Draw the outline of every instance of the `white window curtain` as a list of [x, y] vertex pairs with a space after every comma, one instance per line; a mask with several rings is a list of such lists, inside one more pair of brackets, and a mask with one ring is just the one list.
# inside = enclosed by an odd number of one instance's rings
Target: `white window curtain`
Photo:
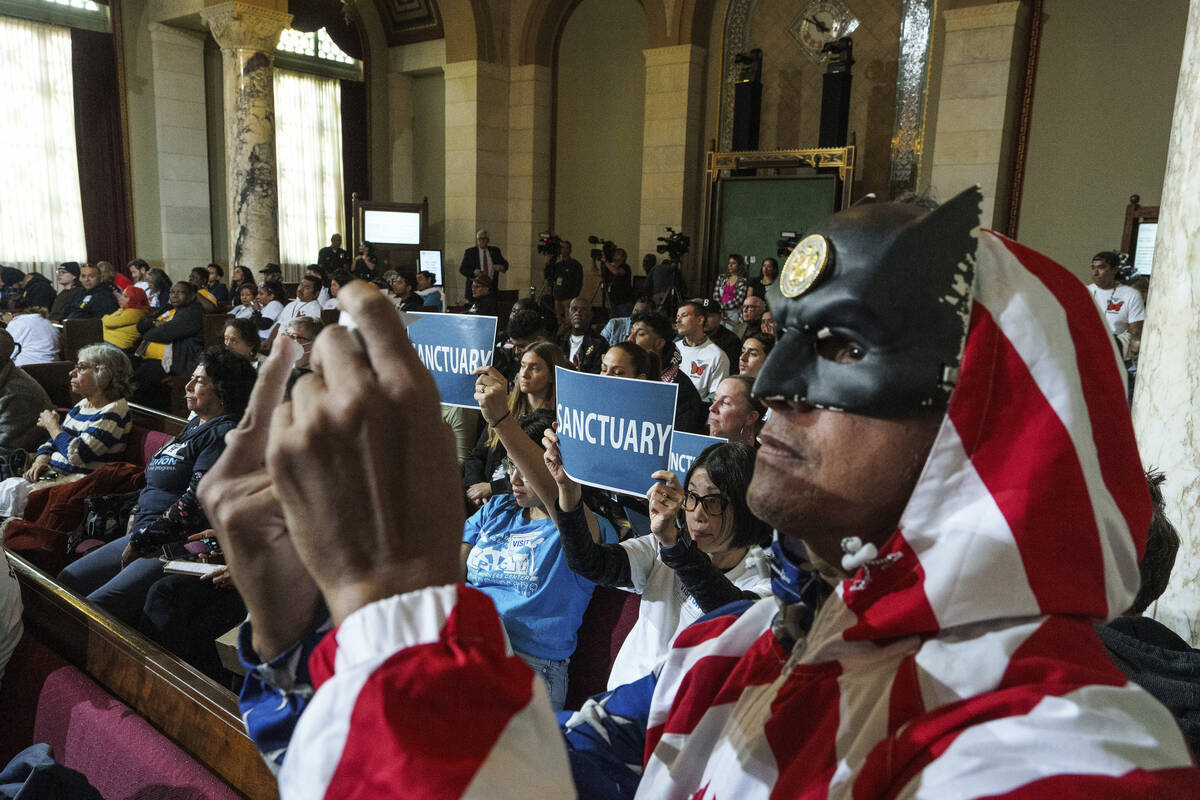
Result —
[[297, 278], [302, 267], [316, 262], [320, 248], [327, 245], [332, 233], [345, 234], [340, 101], [340, 86], [337, 80], [276, 69], [274, 74], [277, 172], [278, 179], [280, 258], [288, 278]]
[[72, 78], [71, 45], [69, 29], [0, 16], [0, 171], [6, 187], [0, 203], [0, 264], [51, 275], [61, 261], [85, 261], [86, 255], [76, 147]]

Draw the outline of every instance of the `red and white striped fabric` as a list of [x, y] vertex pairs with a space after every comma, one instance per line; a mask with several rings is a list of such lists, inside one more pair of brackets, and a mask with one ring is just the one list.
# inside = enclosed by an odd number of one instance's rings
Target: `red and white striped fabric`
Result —
[[988, 231], [980, 235], [971, 326], [958, 382], [944, 422], [897, 531], [868, 568], [840, 585], [821, 610], [802, 650], [784, 654], [769, 631], [771, 611], [764, 602], [739, 619], [687, 631], [661, 674], [651, 717], [647, 764], [638, 796], [723, 798], [1076, 796], [1200, 796], [1200, 777], [1170, 713], [1113, 666], [1092, 626], [1127, 609], [1138, 588], [1138, 568], [1151, 510], [1127, 408], [1123, 370], [1111, 339], [1080, 281], [1043, 256]]
[[[941, 430], [897, 531], [867, 568], [840, 585], [818, 614], [806, 641], [789, 654], [770, 633], [776, 603], [762, 600], [740, 616], [703, 621], [680, 634], [659, 678], [648, 725], [646, 763], [638, 797], [753, 800], [757, 798], [1198, 797], [1200, 777], [1170, 713], [1113, 667], [1092, 626], [1125, 610], [1135, 593], [1150, 508], [1127, 409], [1123, 376], [1114, 346], [1085, 288], [1062, 268], [1018, 245], [986, 231], [980, 235], [972, 319], [960, 376]], [[505, 648], [502, 630], [488, 599], [464, 587], [439, 587], [373, 604], [353, 614], [313, 657], [313, 674], [327, 677], [296, 729], [279, 781], [284, 798], [571, 796], [569, 769], [541, 682]]]

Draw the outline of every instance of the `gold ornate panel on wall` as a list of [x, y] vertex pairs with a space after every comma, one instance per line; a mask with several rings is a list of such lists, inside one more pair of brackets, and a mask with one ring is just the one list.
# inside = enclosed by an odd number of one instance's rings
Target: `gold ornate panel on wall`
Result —
[[[813, 62], [787, 30], [807, 5], [793, 0], [733, 0], [726, 21], [726, 42], [734, 51], [761, 48], [764, 54], [759, 148], [765, 150], [815, 146], [818, 140], [823, 66]], [[901, 4], [892, 0], [844, 0], [861, 24], [852, 34], [854, 60], [849, 127], [859, 156], [853, 196], [857, 197], [872, 191], [885, 195], [888, 188], [891, 140], [893, 132]], [[726, 142], [726, 128], [731, 127], [731, 104], [722, 99], [721, 141]], [[729, 46], [725, 54], [726, 76], [733, 61]]]

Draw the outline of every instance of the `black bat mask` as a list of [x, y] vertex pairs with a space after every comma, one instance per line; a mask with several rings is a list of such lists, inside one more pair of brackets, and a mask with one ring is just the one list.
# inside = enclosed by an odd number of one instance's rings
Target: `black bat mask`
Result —
[[[981, 201], [978, 187], [968, 189], [932, 212], [906, 203], [861, 203], [827, 219], [813, 231], [825, 240], [809, 237], [796, 250], [812, 245], [807, 263], [789, 258], [767, 299], [780, 337], [755, 382], [754, 395], [765, 400], [790, 400], [818, 407], [878, 417], [903, 417], [927, 411], [944, 411], [956, 380], [969, 323]], [[824, 248], [828, 253], [825, 267], [810, 285], [810, 277]]]

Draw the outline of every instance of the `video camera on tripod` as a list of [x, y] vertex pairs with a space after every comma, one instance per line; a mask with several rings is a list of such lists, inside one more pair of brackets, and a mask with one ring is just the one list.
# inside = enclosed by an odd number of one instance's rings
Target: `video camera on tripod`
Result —
[[656, 251], [660, 254], [665, 254], [666, 258], [663, 260], [677, 263], [688, 251], [690, 247], [690, 237], [680, 232], [675, 231], [671, 226], [664, 226], [669, 235], [657, 237], [657, 241], [663, 243], [656, 246]]
[[599, 247], [593, 247], [590, 252], [591, 259], [594, 261], [599, 260], [612, 261], [616, 248], [615, 242], [596, 236], [592, 235], [588, 237], [588, 242], [593, 245], [599, 245]]
[[561, 255], [562, 245], [562, 240], [558, 235], [549, 233], [541, 233], [539, 236], [539, 242], [537, 246], [537, 253], [545, 255], [550, 255], [552, 259], [556, 259]]

